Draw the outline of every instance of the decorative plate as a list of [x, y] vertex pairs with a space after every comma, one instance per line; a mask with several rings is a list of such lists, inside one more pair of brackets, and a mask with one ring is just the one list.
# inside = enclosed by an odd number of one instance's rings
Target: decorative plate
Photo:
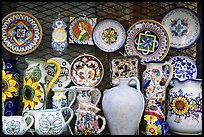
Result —
[[127, 38], [125, 46], [125, 50], [128, 55], [131, 56], [137, 55], [137, 56], [141, 57], [141, 64], [145, 66], [145, 62], [154, 61], [160, 61], [164, 59], [168, 52], [170, 47], [169, 38], [168, 34], [165, 28], [161, 24], [156, 21], [148, 19], [144, 20], [141, 20], [137, 22], [130, 27], [127, 32]]
[[[62, 90], [69, 85], [71, 81], [70, 72], [71, 65], [66, 60], [62, 58], [56, 57], [50, 59], [56, 60], [60, 65], [61, 67], [61, 72], [59, 78], [55, 81], [53, 87], [52, 85], [52, 89], [62, 89]], [[45, 68], [47, 72], [47, 77], [48, 83], [52, 80], [56, 72], [56, 68], [54, 64], [48, 64]]]
[[106, 19], [98, 23], [95, 27], [93, 31], [93, 40], [96, 45], [99, 48], [103, 51], [106, 52], [113, 52], [117, 50], [122, 47], [125, 41], [126, 37], [126, 32], [122, 25], [117, 21], [112, 19]]
[[111, 85], [115, 85], [119, 82], [119, 78], [124, 78], [137, 77], [138, 79], [139, 75], [139, 71], [140, 59], [138, 56], [123, 56], [119, 57], [113, 57], [111, 61], [110, 69], [111, 75], [110, 74], [111, 78]]
[[81, 55], [74, 59], [72, 63], [71, 64], [70, 74], [72, 82], [77, 86], [87, 86], [94, 87], [98, 85], [101, 81], [103, 77], [104, 73], [104, 69], [102, 64], [99, 59], [98, 60], [95, 56], [87, 54], [83, 54], [85, 55]]
[[[195, 62], [188, 57], [186, 56], [176, 56], [172, 58], [168, 61], [172, 64], [174, 72], [173, 70], [173, 78], [177, 78], [181, 81], [185, 80], [186, 79], [196, 79], [197, 75], [197, 68]], [[165, 67], [165, 72], [168, 78], [169, 72], [170, 74], [168, 67]], [[173, 82], [169, 83], [173, 86]]]
[[52, 27], [53, 27], [52, 38], [52, 46], [53, 50], [54, 50], [60, 53], [60, 55], [62, 51], [64, 51], [68, 44], [67, 43], [67, 33], [65, 29], [67, 28], [67, 27], [64, 21], [60, 18], [59, 18], [55, 20]]
[[193, 11], [187, 8], [181, 7], [183, 8], [177, 8], [172, 10], [166, 14], [162, 20], [162, 25], [166, 28], [168, 33], [170, 37], [170, 46], [174, 49], [185, 49], [191, 46], [197, 40], [200, 35], [201, 31], [201, 24], [199, 19], [196, 13]]
[[70, 18], [69, 22], [70, 20], [69, 35], [70, 35], [69, 38], [69, 43], [73, 44], [77, 43], [78, 44], [83, 44], [94, 45], [93, 43], [92, 36], [92, 32], [95, 25], [97, 21], [97, 18], [80, 17], [70, 17]]
[[42, 38], [42, 28], [40, 24], [36, 18], [32, 15], [28, 13], [24, 12], [12, 12], [3, 18], [2, 23], [2, 44], [6, 50], [7, 50], [12, 53], [22, 55], [27, 54], [33, 51], [38, 47], [41, 42]]

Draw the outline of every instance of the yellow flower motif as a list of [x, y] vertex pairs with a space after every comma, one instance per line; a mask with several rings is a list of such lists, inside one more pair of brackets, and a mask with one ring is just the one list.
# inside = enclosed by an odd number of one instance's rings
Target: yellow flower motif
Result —
[[[149, 123], [153, 123], [157, 121], [157, 117], [152, 115], [145, 115], [144, 117], [144, 121], [145, 119], [148, 123], [151, 122]], [[149, 121], [149, 122], [148, 122], [148, 121]]]
[[24, 108], [28, 108], [26, 107], [33, 109], [35, 108], [35, 104], [36, 106], [40, 101], [41, 96], [43, 92], [40, 90], [40, 86], [38, 86], [38, 82], [33, 82], [31, 78], [26, 81], [24, 78], [23, 96], [23, 98]]
[[87, 135], [91, 135], [92, 133], [92, 131], [88, 129], [84, 131], [84, 134]]
[[187, 98], [181, 97], [176, 97], [173, 101], [172, 107], [174, 112], [179, 115], [183, 115], [183, 114], [187, 113], [189, 107], [188, 102], [186, 99]]
[[12, 98], [15, 93], [18, 92], [19, 87], [17, 83], [12, 74], [6, 73], [3, 69], [2, 74], [2, 101], [4, 101], [10, 98]]
[[158, 127], [156, 125], [152, 124], [148, 124], [146, 127], [146, 131], [148, 135], [158, 135]]

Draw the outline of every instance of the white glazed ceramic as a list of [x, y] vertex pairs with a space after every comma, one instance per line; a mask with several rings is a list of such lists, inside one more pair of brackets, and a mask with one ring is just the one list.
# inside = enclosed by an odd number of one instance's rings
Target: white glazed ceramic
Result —
[[[102, 99], [102, 107], [111, 135], [135, 135], [139, 129], [139, 124], [141, 120], [145, 106], [145, 101], [143, 95], [140, 90], [140, 83], [138, 79], [139, 78], [133, 77], [129, 79], [130, 80], [120, 78], [120, 82], [118, 86], [109, 89], [104, 91], [104, 95]], [[129, 86], [129, 84], [133, 79], [136, 83], [136, 88], [132, 87]]]
[[193, 11], [188, 8], [182, 7], [177, 8], [173, 9], [166, 14], [163, 18], [161, 24], [166, 28], [170, 38], [170, 46], [175, 49], [185, 49], [191, 46], [199, 38], [201, 31], [201, 25], [200, 20], [197, 14]]
[[[35, 132], [39, 135], [58, 135], [62, 134], [66, 127], [70, 122], [72, 119], [74, 115], [74, 114], [73, 110], [69, 107], [64, 107], [60, 109], [54, 109], [36, 110], [28, 110], [22, 115], [26, 115], [29, 114], [33, 116], [34, 116], [35, 121], [34, 124]], [[66, 122], [65, 119], [63, 116], [63, 112], [68, 110], [71, 113], [66, 113], [70, 116], [69, 117]]]
[[[33, 125], [34, 121], [34, 120], [33, 116], [28, 114], [29, 115], [23, 116], [2, 116], [2, 130], [5, 135], [24, 135], [29, 128]], [[26, 122], [28, 121], [25, 119], [29, 119], [30, 122]]]
[[202, 134], [202, 79], [187, 79], [183, 81], [181, 81], [175, 78], [173, 79], [174, 83], [174, 87], [170, 89], [168, 97], [168, 108], [167, 121], [169, 125], [171, 130], [176, 134], [192, 135], [197, 134]]

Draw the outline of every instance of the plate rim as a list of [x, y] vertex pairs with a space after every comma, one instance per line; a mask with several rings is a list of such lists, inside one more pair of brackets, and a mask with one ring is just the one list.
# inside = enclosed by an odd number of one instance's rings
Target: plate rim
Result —
[[[132, 27], [141, 22], [146, 22], [144, 21], [148, 22], [152, 22], [160, 25], [166, 33], [168, 39], [167, 42], [167, 51], [161, 58], [160, 57], [158, 61], [162, 61], [167, 55], [170, 49], [170, 37], [165, 27], [159, 22], [155, 20], [151, 19], [141, 19], [143, 20], [139, 20], [137, 21], [129, 27], [126, 33], [128, 34], [128, 33]], [[144, 61], [143, 58], [138, 55], [141, 59], [141, 63], [142, 65], [146, 65], [147, 61], [146, 63], [145, 60]], [[127, 43], [127, 37], [126, 39], [126, 43], [124, 44], [125, 48], [125, 51], [128, 56], [130, 56], [127, 51], [126, 47]], [[143, 62], [142, 64], [142, 59], [143, 61]]]
[[104, 76], [104, 71], [105, 71], [102, 63], [97, 57], [91, 54], [86, 53], [82, 54], [76, 57], [71, 63], [70, 68], [70, 73], [69, 71], [71, 80], [73, 82], [75, 86], [82, 86], [80, 85], [74, 81], [71, 74], [72, 70], [72, 67], [75, 61], [79, 58], [85, 56], [90, 56], [94, 58], [98, 61], [99, 61], [99, 62], [101, 65], [102, 70], [102, 74], [100, 80], [97, 82], [98, 83], [93, 86], [84, 86], [84, 85], [81, 87], [95, 87], [100, 84], [100, 83], [102, 80]]
[[[95, 45], [101, 50], [104, 52], [111, 53], [115, 52], [122, 48], [124, 45], [127, 37], [127, 33], [125, 28], [122, 23], [119, 23], [121, 22], [114, 18], [105, 18], [97, 22], [93, 29], [92, 33], [93, 33], [92, 37], [94, 45]], [[124, 30], [124, 32], [125, 36], [123, 44], [121, 44], [121, 45], [118, 49], [111, 51], [105, 50], [99, 47], [96, 43], [94, 39], [94, 32], [96, 31], [94, 31], [98, 24], [104, 21], [106, 21], [107, 20], [111, 20], [119, 24], [120, 26], [121, 24], [121, 26]]]
[[20, 55], [24, 55], [28, 54], [32, 52], [39, 47], [40, 43], [41, 44], [43, 33], [42, 27], [40, 23], [37, 18], [33, 15], [27, 12], [21, 11], [14, 11], [16, 12], [12, 12], [3, 17], [2, 22], [2, 24], [4, 24], [4, 20], [10, 16], [16, 14], [24, 14], [29, 16], [34, 19], [37, 23], [39, 28], [40, 36], [38, 44], [31, 50], [27, 52], [15, 52], [11, 50], [8, 48], [7, 47], [2, 40], [2, 43], [3, 47], [8, 51], [14, 54]]
[[[199, 22], [200, 26], [200, 33], [199, 34], [192, 44], [189, 44], [188, 46], [180, 48], [172, 47], [170, 43], [170, 45], [171, 49], [176, 50], [185, 50], [191, 48], [199, 39], [201, 35], [202, 31], [202, 22], [201, 17], [197, 14], [199, 13], [197, 13], [191, 9], [183, 6], [177, 6], [179, 7], [175, 7], [167, 10], [164, 14], [160, 20], [161, 24], [162, 24], [164, 17], [169, 13], [174, 10], [179, 9], [185, 9], [193, 13], [197, 18]], [[169, 35], [170, 37], [170, 34]]]

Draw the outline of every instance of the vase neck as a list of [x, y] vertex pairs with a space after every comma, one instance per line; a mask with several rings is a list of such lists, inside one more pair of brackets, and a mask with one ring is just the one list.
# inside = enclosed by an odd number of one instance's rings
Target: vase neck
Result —
[[162, 68], [162, 65], [165, 63], [147, 63], [146, 65], [146, 69], [160, 68]]

